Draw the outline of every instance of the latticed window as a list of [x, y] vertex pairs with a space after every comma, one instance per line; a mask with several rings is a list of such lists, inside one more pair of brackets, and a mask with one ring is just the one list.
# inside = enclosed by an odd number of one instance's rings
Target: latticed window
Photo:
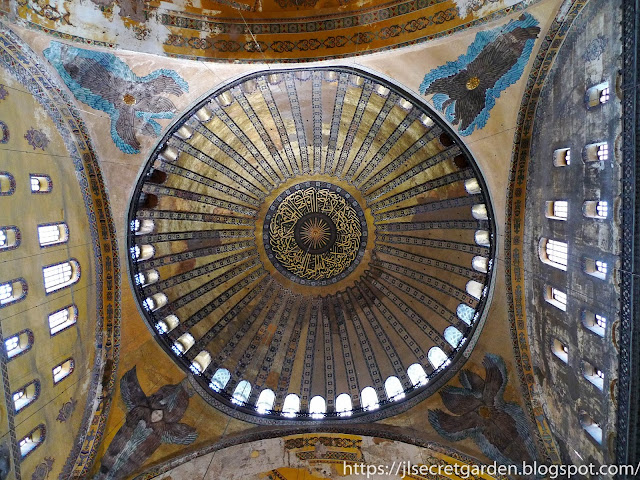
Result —
[[606, 103], [609, 100], [610, 96], [610, 91], [609, 86], [605, 87], [600, 91], [599, 102], [602, 104]]
[[5, 347], [7, 355], [9, 359], [13, 358], [22, 353], [28, 351], [32, 347], [33, 341], [33, 335], [31, 331], [27, 330], [23, 330], [23, 331], [15, 335], [5, 339]]
[[553, 204], [553, 215], [556, 217], [561, 218], [565, 218], [565, 220], [568, 216], [568, 202], [566, 201], [554, 201]]
[[36, 380], [34, 380], [17, 391], [12, 394], [12, 398], [14, 405], [14, 409], [16, 413], [20, 411], [27, 406], [32, 403], [36, 400], [39, 394], [39, 382]]
[[40, 425], [26, 436], [19, 441], [18, 444], [20, 450], [20, 454], [23, 459], [25, 457], [43, 443], [45, 438], [45, 429], [44, 425]]
[[465, 304], [460, 304], [457, 308], [456, 313], [459, 318], [468, 325], [471, 325], [475, 312], [473, 308]]
[[300, 410], [300, 401], [299, 397], [295, 394], [288, 394], [285, 398], [282, 409], [282, 415], [288, 417], [294, 417]]
[[598, 144], [597, 154], [598, 160], [605, 161], [603, 160], [608, 160], [609, 156], [609, 152], [608, 143], [607, 144], [606, 142], [599, 145]]
[[213, 376], [209, 385], [211, 389], [215, 391], [219, 391], [224, 389], [229, 381], [231, 376], [229, 371], [226, 369], [218, 369]]
[[52, 369], [52, 373], [54, 382], [56, 384], [68, 376], [73, 372], [74, 368], [74, 359], [69, 359], [64, 362], [56, 366]]
[[45, 175], [30, 175], [30, 185], [32, 193], [47, 193], [51, 191], [51, 180], [49, 176]]
[[421, 365], [416, 363], [409, 366], [407, 370], [407, 373], [411, 381], [414, 386], [422, 386], [427, 384], [428, 380], [427, 374], [424, 369]]
[[553, 287], [547, 287], [547, 291], [545, 293], [545, 300], [561, 310], [566, 311], [567, 305], [567, 294], [560, 290]]
[[457, 348], [464, 337], [462, 333], [459, 330], [452, 326], [450, 326], [445, 329], [444, 334], [445, 339], [452, 347]]
[[10, 358], [16, 355], [20, 352], [19, 343], [19, 338], [18, 336], [14, 336], [9, 338], [5, 340], [5, 347], [7, 355]]
[[48, 318], [49, 326], [51, 335], [54, 335], [76, 323], [77, 319], [77, 308], [74, 306], [70, 306], [68, 307], [57, 311], [50, 314]]
[[445, 353], [441, 348], [437, 347], [432, 347], [429, 351], [427, 356], [429, 361], [435, 370], [439, 369], [441, 367], [448, 365], [450, 361]]
[[22, 299], [26, 296], [27, 288], [26, 284], [22, 279], [18, 279], [0, 284], [0, 306], [5, 306], [18, 301]]
[[598, 260], [596, 260], [595, 263], [596, 270], [600, 273], [604, 275], [606, 275], [608, 267], [606, 262]]
[[243, 380], [239, 382], [232, 396], [232, 402], [239, 405], [244, 405], [247, 401], [249, 397], [251, 390], [251, 385], [247, 380]]
[[43, 276], [45, 289], [46, 293], [50, 293], [68, 286], [78, 281], [79, 277], [79, 266], [76, 261], [72, 260], [54, 265], [43, 268]]
[[7, 245], [7, 239], [6, 230], [4, 229], [0, 229], [0, 247], [3, 247]]
[[400, 400], [405, 396], [403, 387], [399, 379], [394, 376], [390, 376], [385, 382], [385, 390], [387, 397], [391, 400]]
[[275, 393], [269, 389], [264, 389], [260, 394], [256, 403], [256, 411], [261, 414], [265, 414], [272, 409], [275, 401]]
[[312, 418], [318, 419], [323, 418], [326, 411], [326, 402], [322, 396], [315, 396], [310, 400], [309, 407], [309, 413]]
[[568, 247], [567, 243], [549, 239], [542, 238], [541, 241], [540, 257], [543, 262], [560, 269], [565, 270], [567, 269], [568, 257]]
[[0, 284], [0, 304], [2, 304], [7, 303], [11, 301], [12, 297], [13, 288], [11, 283], [2, 283], [4, 284]]
[[47, 246], [66, 242], [68, 238], [66, 231], [66, 225], [63, 223], [59, 224], [53, 225], [46, 225], [38, 226], [38, 235], [40, 246]]
[[364, 410], [369, 411], [377, 409], [379, 407], [379, 403], [377, 395], [375, 391], [372, 387], [368, 386], [363, 389], [361, 393], [361, 405]]
[[606, 327], [607, 321], [606, 317], [603, 316], [598, 314], [595, 314], [595, 324], [599, 327], [603, 329], [607, 328]]
[[596, 205], [596, 211], [598, 216], [604, 218], [608, 217], [608, 202], [604, 201], [598, 201]]

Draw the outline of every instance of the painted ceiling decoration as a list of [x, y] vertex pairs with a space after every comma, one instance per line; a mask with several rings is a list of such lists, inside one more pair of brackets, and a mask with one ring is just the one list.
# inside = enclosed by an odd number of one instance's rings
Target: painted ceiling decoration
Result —
[[274, 70], [247, 75], [209, 94], [174, 123], [153, 153], [138, 181], [130, 207], [130, 272], [138, 302], [159, 343], [185, 371], [193, 373], [196, 390], [209, 402], [230, 415], [256, 423], [324, 421], [350, 422], [389, 416], [424, 399], [455, 373], [464, 360], [463, 352], [477, 335], [492, 276], [495, 229], [492, 210], [483, 179], [470, 154], [448, 126], [418, 98], [371, 74], [350, 67]]
[[195, 59], [256, 62], [320, 60], [374, 52], [438, 38], [497, 19], [523, 9], [538, 0], [394, 0], [390, 2], [378, 0], [355, 1], [351, 0], [204, 0], [197, 2], [146, 0], [92, 0], [88, 2], [61, 1], [50, 4], [28, 0], [16, 0], [16, 21], [30, 28], [39, 30], [63, 40], [111, 48], [121, 46], [132, 50]]
[[465, 55], [460, 56], [455, 62], [448, 62], [428, 73], [420, 86], [420, 92], [425, 95], [433, 94], [432, 101], [435, 107], [442, 112], [450, 123], [457, 125], [460, 135], [468, 136], [476, 129], [482, 129], [487, 123], [490, 112], [501, 92], [520, 79], [529, 60], [536, 39], [540, 31], [537, 20], [531, 14], [527, 13], [501, 27], [491, 30], [479, 32]]

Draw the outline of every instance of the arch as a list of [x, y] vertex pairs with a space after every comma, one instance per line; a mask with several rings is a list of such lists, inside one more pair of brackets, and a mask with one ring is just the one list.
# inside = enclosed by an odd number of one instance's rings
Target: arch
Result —
[[66, 243], [69, 238], [69, 230], [67, 224], [63, 222], [62, 223], [46, 224], [42, 224], [37, 226], [38, 240], [41, 248], [52, 246], [54, 245]]
[[13, 249], [18, 247], [20, 243], [21, 237], [20, 232], [18, 228], [14, 226], [9, 226], [5, 227], [0, 227], [0, 251], [4, 251]]
[[476, 178], [471, 178], [466, 180], [465, 181], [464, 185], [467, 193], [471, 195], [480, 194], [482, 190], [478, 181]]
[[483, 273], [487, 273], [489, 268], [490, 262], [488, 258], [481, 256], [474, 256], [472, 260], [472, 268], [477, 271]]
[[44, 425], [40, 424], [33, 430], [18, 442], [20, 453], [21, 458], [23, 459], [32, 452], [44, 442], [46, 435], [46, 429]]
[[10, 360], [30, 350], [34, 341], [33, 331], [26, 329], [4, 340], [6, 353], [9, 360]]
[[59, 333], [73, 325], [77, 322], [78, 314], [78, 309], [76, 305], [70, 305], [62, 309], [49, 314], [48, 318], [48, 322], [50, 330], [50, 335], [53, 336]]
[[456, 313], [459, 318], [469, 326], [473, 323], [473, 318], [475, 314], [475, 309], [465, 304], [459, 304], [456, 310]]
[[149, 297], [148, 297], [143, 301], [143, 305], [146, 310], [150, 311], [154, 311], [164, 306], [168, 303], [168, 297], [163, 293], [157, 293]]
[[538, 251], [539, 257], [542, 262], [555, 268], [566, 271], [568, 264], [568, 245], [566, 242], [562, 242], [552, 239], [543, 238], [540, 239]]
[[39, 396], [40, 392], [40, 383], [38, 380], [34, 380], [12, 393], [12, 398], [14, 406], [15, 413], [17, 413], [25, 408], [32, 403], [36, 401]]
[[8, 172], [2, 171], [0, 174], [0, 196], [6, 196], [11, 195], [15, 192], [16, 186], [15, 178]]
[[43, 267], [43, 279], [46, 295], [67, 287], [78, 282], [80, 278], [80, 266], [77, 260], [73, 259], [68, 260], [68, 261]]
[[195, 341], [194, 337], [189, 333], [184, 333], [172, 344], [172, 349], [177, 355], [181, 355], [185, 353], [194, 345]]
[[562, 291], [551, 286], [547, 285], [545, 288], [544, 295], [545, 301], [550, 304], [563, 311], [567, 311], [567, 302], [568, 298], [566, 292]]
[[490, 236], [489, 232], [485, 230], [479, 230], [475, 232], [475, 234], [474, 239], [477, 244], [481, 246], [490, 247], [491, 243]]
[[282, 411], [282, 415], [286, 417], [295, 417], [299, 413], [300, 409], [300, 398], [295, 394], [291, 393], [286, 396], [283, 404]]
[[566, 167], [570, 165], [571, 161], [571, 152], [569, 148], [562, 148], [560, 149], [556, 149], [553, 154], [553, 165], [557, 167]]
[[4, 307], [22, 300], [26, 297], [27, 291], [27, 287], [26, 282], [22, 279], [17, 279], [0, 284], [0, 308]]
[[598, 200], [600, 201], [585, 201], [582, 208], [583, 216], [587, 218], [596, 219], [605, 219], [608, 217], [609, 209], [609, 205], [607, 201]]
[[246, 381], [247, 380], [243, 380], [238, 383], [233, 393], [231, 401], [238, 405], [245, 405], [248, 400], [252, 388], [250, 382]]
[[204, 372], [211, 362], [211, 357], [210, 353], [205, 350], [203, 350], [195, 357], [190, 366], [192, 372], [197, 375], [201, 374]]
[[423, 367], [419, 363], [414, 363], [407, 368], [407, 373], [411, 381], [414, 386], [425, 386], [428, 382], [428, 377]]
[[429, 351], [427, 356], [429, 361], [435, 370], [437, 370], [442, 367], [448, 365], [450, 362], [445, 352], [439, 347], [432, 347]]
[[477, 299], [479, 299], [482, 297], [484, 286], [483, 284], [474, 280], [470, 280], [466, 285], [466, 292]]
[[74, 359], [70, 358], [56, 366], [52, 369], [52, 373], [54, 385], [58, 383], [71, 374], [75, 367]]
[[478, 220], [488, 220], [488, 214], [487, 209], [485, 204], [475, 204], [474, 206], [473, 204], [471, 211], [473, 218], [477, 219]]
[[324, 418], [326, 411], [326, 403], [324, 398], [318, 395], [313, 397], [310, 401], [309, 406], [309, 413], [312, 418], [319, 419]]
[[180, 323], [179, 319], [176, 315], [172, 314], [159, 321], [154, 325], [157, 331], [162, 334], [167, 333], [173, 330]]
[[31, 192], [40, 194], [45, 193], [51, 192], [53, 185], [50, 176], [43, 174], [30, 174], [30, 180]]
[[351, 396], [346, 393], [341, 393], [336, 399], [335, 408], [338, 415], [343, 417], [347, 416], [351, 416], [352, 412], [352, 405]]
[[212, 390], [216, 391], [220, 391], [224, 389], [228, 383], [231, 377], [230, 373], [227, 369], [219, 368], [212, 377], [209, 386]]
[[160, 279], [158, 271], [153, 269], [142, 272], [137, 273], [134, 277], [136, 284], [144, 287], [156, 283]]
[[558, 200], [554, 201], [546, 201], [545, 206], [545, 214], [546, 218], [557, 220], [566, 221], [568, 218], [568, 201], [562, 200]]
[[256, 403], [256, 411], [261, 414], [265, 414], [272, 410], [275, 400], [275, 393], [270, 389], [264, 389], [260, 394]]
[[444, 337], [447, 342], [454, 348], [458, 348], [460, 344], [464, 339], [464, 335], [456, 328], [453, 326], [448, 326], [444, 331]]
[[609, 147], [608, 142], [604, 141], [605, 142], [600, 142], [589, 144], [584, 147], [583, 154], [583, 161], [586, 163], [608, 161], [609, 159]]
[[385, 382], [385, 392], [389, 400], [393, 400], [395, 401], [400, 400], [405, 397], [404, 389], [399, 379], [395, 376], [389, 376]]
[[367, 386], [362, 390], [360, 400], [362, 408], [366, 411], [376, 410], [379, 406], [379, 403], [377, 395], [375, 391], [372, 386]]

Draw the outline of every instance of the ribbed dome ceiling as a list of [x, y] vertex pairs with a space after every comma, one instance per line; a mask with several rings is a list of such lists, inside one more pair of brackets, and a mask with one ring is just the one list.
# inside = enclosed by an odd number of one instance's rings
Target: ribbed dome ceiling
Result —
[[490, 281], [494, 230], [490, 203], [472, 158], [450, 129], [416, 97], [370, 74], [350, 68], [273, 70], [248, 75], [208, 95], [173, 125], [148, 162], [131, 201], [130, 270], [144, 315], [163, 346], [179, 365], [193, 372], [203, 398], [230, 414], [253, 422], [360, 421], [390, 415], [426, 397], [449, 376], [476, 329]]

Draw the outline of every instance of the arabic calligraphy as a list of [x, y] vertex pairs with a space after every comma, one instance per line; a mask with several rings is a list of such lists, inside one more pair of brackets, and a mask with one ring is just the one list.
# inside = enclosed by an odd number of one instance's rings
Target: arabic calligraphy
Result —
[[345, 192], [333, 185], [322, 182], [314, 182], [310, 184], [298, 185], [276, 199], [270, 210], [275, 211], [265, 222], [265, 247], [272, 253], [269, 257], [278, 270], [289, 272], [288, 277], [301, 283], [320, 281], [322, 282], [341, 279], [352, 270], [356, 259], [362, 256], [363, 244], [363, 235], [366, 231], [366, 224], [362, 210], [358, 203]]

